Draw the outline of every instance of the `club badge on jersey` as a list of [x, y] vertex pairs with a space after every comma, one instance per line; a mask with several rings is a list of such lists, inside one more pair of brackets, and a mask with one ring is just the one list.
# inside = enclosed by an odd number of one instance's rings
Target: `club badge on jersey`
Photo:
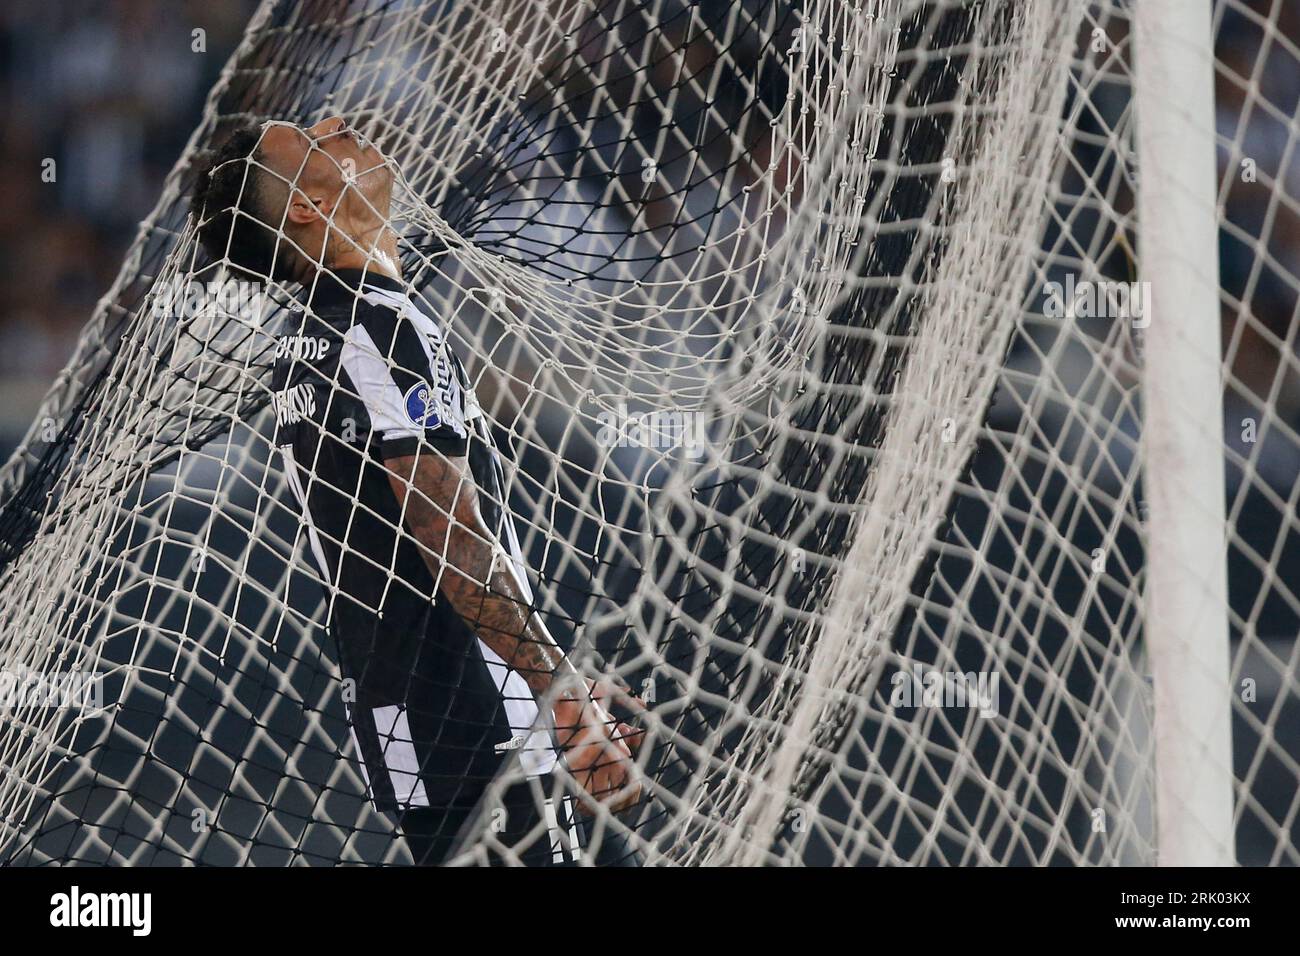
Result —
[[418, 382], [409, 389], [404, 398], [406, 416], [413, 425], [429, 429], [439, 428], [442, 423], [442, 418], [438, 413], [432, 389], [426, 382]]

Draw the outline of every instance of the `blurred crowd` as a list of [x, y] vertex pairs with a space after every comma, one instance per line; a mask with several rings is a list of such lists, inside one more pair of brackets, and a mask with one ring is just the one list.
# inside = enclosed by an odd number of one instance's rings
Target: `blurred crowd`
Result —
[[[127, 246], [196, 125], [203, 102], [256, 6], [256, 0], [5, 0], [0, 5], [0, 95], [4, 115], [0, 161], [6, 200], [0, 204], [0, 247], [6, 267], [0, 275], [0, 455], [20, 436], [44, 389], [69, 356], [79, 330], [117, 274]], [[1281, 364], [1294, 364], [1267, 332], [1285, 341], [1296, 315], [1295, 275], [1300, 275], [1300, 221], [1294, 207], [1300, 195], [1300, 152], [1293, 140], [1300, 87], [1300, 62], [1285, 38], [1300, 39], [1300, 1], [1222, 0], [1219, 31], [1218, 122], [1220, 136], [1237, 141], [1263, 177], [1279, 180], [1290, 203], [1278, 203], [1277, 189], [1240, 183], [1227, 193], [1228, 221], [1244, 232], [1226, 230], [1221, 242], [1224, 289], [1244, 298], [1266, 332], [1247, 322], [1233, 347], [1233, 374], [1254, 395], [1268, 396]], [[1289, 418], [1300, 403], [1300, 383], [1288, 382], [1279, 400]], [[1225, 338], [1232, 340], [1235, 322], [1225, 309]], [[202, 30], [203, 52], [196, 52], [195, 30]]]
[[256, 0], [5, 0], [0, 6], [0, 103], [3, 110], [0, 180], [6, 184], [0, 210], [0, 248], [5, 266], [0, 274], [0, 450], [6, 451], [22, 434], [44, 390], [69, 357], [80, 329], [116, 276], [129, 243], [158, 198], [161, 185], [193, 131], [207, 93], [240, 38]]
[[[1300, 115], [1300, 60], [1295, 47], [1300, 38], [1300, 3], [1293, 0], [1229, 0], [1221, 6], [1217, 37], [1216, 124], [1220, 139], [1219, 164], [1223, 183], [1224, 225], [1220, 233], [1220, 283], [1230, 300], [1224, 303], [1223, 345], [1230, 356], [1231, 379], [1226, 402], [1230, 431], [1234, 420], [1234, 407], [1243, 410], [1268, 402], [1294, 427], [1300, 426], [1300, 345], [1295, 337], [1300, 299], [1300, 146], [1297, 142], [1297, 119]], [[1241, 321], [1240, 315], [1252, 315], [1255, 321]], [[1287, 468], [1297, 463], [1288, 455]]]

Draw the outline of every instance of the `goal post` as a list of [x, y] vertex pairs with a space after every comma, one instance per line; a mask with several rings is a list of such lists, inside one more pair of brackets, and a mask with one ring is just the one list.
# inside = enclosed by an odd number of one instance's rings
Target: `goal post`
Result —
[[[1245, 0], [403, 0], [265, 0], [219, 80], [159, 200], [19, 450], [0, 473], [0, 677], [25, 689], [0, 716], [0, 862], [18, 864], [405, 865], [423, 834], [402, 824], [413, 804], [458, 812], [452, 862], [598, 861], [606, 840], [660, 865], [959, 865], [1300, 864], [1300, 138], [1291, 77], [1300, 78], [1300, 26], [1290, 4]], [[587, 678], [625, 681], [644, 701], [637, 804], [574, 822], [587, 794], [547, 723], [551, 702], [474, 643], [484, 623], [467, 611], [441, 630], [393, 625], [447, 607], [447, 566], [398, 560], [409, 513], [394, 514], [391, 483], [336, 477], [344, 462], [380, 467], [387, 446], [446, 454], [462, 441], [495, 536], [489, 575], [502, 571]], [[336, 118], [382, 152], [391, 182], [392, 273], [378, 286], [310, 267], [286, 279], [233, 224], [254, 217], [232, 186], [288, 175], [248, 144]], [[356, 676], [374, 661], [339, 625], [339, 609], [388, 650], [375, 666], [393, 681], [360, 703]], [[431, 401], [464, 410], [463, 434], [425, 434]], [[252, 201], [272, 249], [284, 249], [298, 226]], [[437, 706], [484, 675], [488, 712]], [[444, 737], [474, 757], [472, 772], [426, 757]], [[94, 706], [56, 700], [68, 677], [89, 678]], [[188, 197], [221, 195], [230, 236], [212, 236], [217, 216]], [[501, 812], [526, 804], [538, 825], [502, 829]], [[253, 298], [231, 295], [232, 268], [252, 269]], [[214, 187], [208, 150], [233, 156]], [[369, 577], [341, 582], [343, 552]], [[392, 358], [399, 334], [422, 372]], [[311, 520], [323, 484], [330, 521]]]
[[1171, 0], [1144, 0], [1134, 6], [1134, 89], [1137, 112], [1138, 202], [1140, 275], [1151, 287], [1143, 354], [1145, 494], [1149, 511], [1145, 587], [1146, 639], [1154, 685], [1155, 771], [1159, 861], [1163, 866], [1233, 865], [1231, 703], [1223, 437], [1223, 377], [1220, 339], [1219, 260], [1212, 5]]

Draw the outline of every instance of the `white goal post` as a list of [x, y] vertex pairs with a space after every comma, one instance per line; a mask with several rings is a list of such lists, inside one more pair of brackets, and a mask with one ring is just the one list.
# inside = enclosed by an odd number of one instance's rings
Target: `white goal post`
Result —
[[[422, 747], [444, 724], [396, 730], [422, 698], [364, 711], [336, 611], [347, 600], [380, 635], [390, 595], [419, 589], [383, 559], [384, 595], [371, 604], [340, 581], [354, 520], [402, 536], [358, 489], [341, 494], [345, 530], [335, 536], [303, 515], [315, 465], [282, 456], [285, 428], [337, 399], [368, 410], [339, 433], [316, 421], [325, 445], [377, 461], [381, 426], [357, 389], [335, 378], [299, 402], [275, 376], [326, 347], [302, 342], [322, 315], [312, 291], [268, 268], [234, 288], [235, 231], [222, 255], [198, 241], [213, 218], [190, 202], [212, 152], [277, 122], [307, 126], [337, 115], [386, 155], [402, 288], [365, 293], [432, 320], [420, 341], [461, 361], [500, 474], [477, 493], [515, 529], [509, 552], [536, 615], [587, 676], [621, 680], [646, 699], [636, 805], [570, 826], [559, 809], [592, 802], [564, 763], [543, 775], [533, 757], [556, 744], [544, 718], [495, 743], [493, 773], [475, 781], [451, 862], [530, 862], [540, 854], [592, 865], [617, 841], [654, 865], [1297, 865], [1300, 857], [1300, 16], [1279, 0], [264, 0], [213, 90], [193, 136], [22, 445], [0, 473], [0, 861], [15, 864], [389, 865], [413, 862], [403, 815], [375, 799], [382, 784], [402, 807], [444, 780], [364, 756], [357, 713], [392, 713], [380, 737]], [[499, 828], [498, 810], [533, 785], [538, 828]], [[256, 150], [233, 160], [250, 197], [271, 169]], [[283, 214], [268, 227], [282, 250], [292, 230]]]
[[1223, 419], [1219, 305], [1218, 232], [1214, 129], [1214, 65], [1211, 8], [1159, 0], [1135, 6], [1134, 57], [1138, 163], [1144, 175], [1139, 189], [1139, 246], [1143, 275], [1152, 285], [1150, 328], [1146, 338], [1143, 379], [1149, 519], [1145, 605], [1147, 639], [1153, 676], [1159, 861], [1168, 865], [1229, 865], [1235, 862], [1232, 823], [1232, 772], [1224, 470], [1220, 430]]

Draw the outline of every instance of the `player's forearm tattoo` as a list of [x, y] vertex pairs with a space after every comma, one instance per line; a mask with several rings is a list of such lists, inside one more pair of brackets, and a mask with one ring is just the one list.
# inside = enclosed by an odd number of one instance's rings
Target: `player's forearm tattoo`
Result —
[[441, 592], [482, 641], [523, 676], [535, 692], [544, 693], [556, 679], [573, 678], [576, 686], [581, 676], [544, 627], [490, 535], [477, 506], [476, 494], [466, 461], [429, 453], [389, 460], [390, 482], [403, 509], [406, 527], [416, 542], [435, 580], [440, 580]]

